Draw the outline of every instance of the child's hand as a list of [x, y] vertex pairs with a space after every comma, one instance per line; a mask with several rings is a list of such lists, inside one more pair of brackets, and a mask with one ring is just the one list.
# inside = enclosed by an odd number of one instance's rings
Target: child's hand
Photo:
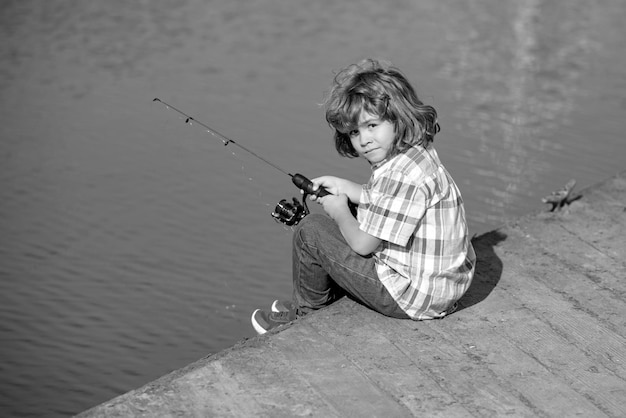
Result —
[[[314, 190], [316, 190], [323, 186], [330, 194], [335, 195], [345, 194], [350, 202], [355, 204], [359, 204], [360, 195], [363, 187], [359, 184], [342, 178], [331, 176], [321, 176], [311, 180], [314, 185]], [[309, 198], [314, 201], [318, 200], [317, 196], [311, 194]]]
[[[343, 193], [341, 185], [345, 180], [336, 177], [330, 176], [322, 176], [311, 180], [314, 185], [314, 189], [317, 190], [321, 187], [324, 187], [330, 194], [337, 195]], [[313, 195], [309, 195], [311, 200], [317, 200], [317, 196]]]
[[348, 199], [347, 195], [343, 194], [336, 195], [332, 194], [317, 198], [318, 203], [322, 205], [325, 211], [332, 219], [337, 220], [341, 216], [346, 214], [346, 213], [350, 214], [350, 210], [348, 204]]

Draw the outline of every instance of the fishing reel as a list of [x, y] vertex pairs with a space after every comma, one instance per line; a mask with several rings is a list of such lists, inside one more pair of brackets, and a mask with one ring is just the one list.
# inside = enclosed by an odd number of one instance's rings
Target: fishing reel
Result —
[[293, 226], [298, 224], [305, 216], [309, 214], [309, 211], [305, 204], [301, 203], [294, 197], [290, 203], [287, 199], [282, 199], [276, 206], [274, 211], [270, 215], [278, 222], [280, 222], [288, 226]]
[[271, 214], [275, 220], [283, 223], [288, 226], [293, 226], [298, 224], [304, 217], [310, 213], [306, 203], [307, 196], [311, 194], [320, 197], [328, 195], [329, 193], [325, 188], [321, 187], [315, 190], [312, 182], [301, 174], [294, 174], [296, 175], [291, 175], [292, 181], [297, 187], [303, 191], [302, 204], [294, 197], [290, 203], [287, 199], [282, 199], [276, 206], [275, 210]]

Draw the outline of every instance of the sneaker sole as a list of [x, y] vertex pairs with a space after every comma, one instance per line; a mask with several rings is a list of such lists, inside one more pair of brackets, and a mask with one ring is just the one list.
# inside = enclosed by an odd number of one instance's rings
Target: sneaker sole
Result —
[[261, 335], [267, 332], [265, 329], [258, 324], [254, 318], [257, 312], [261, 310], [259, 309], [258, 309], [254, 311], [251, 317], [251, 322], [253, 327], [258, 334]]

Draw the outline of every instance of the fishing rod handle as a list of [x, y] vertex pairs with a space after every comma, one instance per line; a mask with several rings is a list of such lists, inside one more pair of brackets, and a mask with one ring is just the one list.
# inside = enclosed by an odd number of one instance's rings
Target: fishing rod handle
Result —
[[302, 175], [297, 173], [292, 176], [292, 181], [297, 187], [305, 192], [305, 193], [317, 196], [318, 197], [322, 197], [330, 194], [325, 188], [320, 186], [317, 190], [314, 190], [314, 184], [309, 179]]

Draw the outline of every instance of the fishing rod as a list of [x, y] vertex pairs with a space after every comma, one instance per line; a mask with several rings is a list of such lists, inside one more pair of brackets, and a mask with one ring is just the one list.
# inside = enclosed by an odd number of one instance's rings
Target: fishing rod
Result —
[[251, 155], [290, 177], [294, 185], [304, 192], [301, 205], [294, 197], [293, 202], [289, 202], [285, 199], [281, 200], [271, 214], [275, 219], [290, 226], [295, 225], [301, 221], [309, 212], [306, 202], [306, 195], [313, 195], [317, 197], [322, 197], [330, 194], [324, 187], [320, 187], [315, 191], [313, 182], [301, 174], [292, 174], [284, 170], [275, 164], [246, 147], [220, 133], [211, 127], [159, 98], [154, 98], [152, 102], [158, 102], [175, 111], [184, 117], [186, 125], [194, 122], [206, 129], [208, 133], [220, 139], [225, 146], [232, 144], [247, 152]]

